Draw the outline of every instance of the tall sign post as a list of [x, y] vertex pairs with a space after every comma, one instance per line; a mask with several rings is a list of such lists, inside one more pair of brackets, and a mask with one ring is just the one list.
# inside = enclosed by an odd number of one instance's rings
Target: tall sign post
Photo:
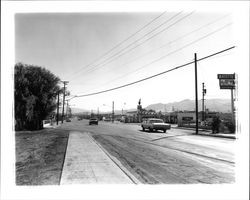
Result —
[[232, 119], [232, 123], [235, 125], [234, 107], [234, 102], [233, 91], [235, 88], [235, 73], [233, 74], [218, 74], [217, 77], [219, 80], [220, 89], [230, 89], [231, 91], [231, 105]]

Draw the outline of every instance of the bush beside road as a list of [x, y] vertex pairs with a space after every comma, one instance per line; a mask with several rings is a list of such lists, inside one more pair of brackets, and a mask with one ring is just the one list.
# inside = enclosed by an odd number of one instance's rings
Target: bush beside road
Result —
[[22, 131], [16, 132], [15, 138], [16, 142], [16, 185], [59, 185], [60, 181], [61, 174], [63, 166], [64, 158], [67, 147], [67, 143], [69, 134], [69, 131], [65, 130], [55, 129], [45, 129], [38, 131]]

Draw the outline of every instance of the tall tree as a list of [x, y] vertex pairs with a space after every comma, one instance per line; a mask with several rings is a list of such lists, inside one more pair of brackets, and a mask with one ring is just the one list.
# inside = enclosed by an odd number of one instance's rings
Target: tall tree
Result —
[[56, 106], [56, 99], [57, 93], [60, 89], [59, 84], [60, 79], [52, 73], [46, 69], [38, 66], [22, 64], [23, 63], [17, 63], [15, 66], [15, 77], [14, 75], [15, 83], [14, 97], [15, 99], [15, 110], [16, 130], [24, 130], [22, 129], [35, 130], [42, 129], [43, 127], [42, 121], [47, 117], [55, 110]]

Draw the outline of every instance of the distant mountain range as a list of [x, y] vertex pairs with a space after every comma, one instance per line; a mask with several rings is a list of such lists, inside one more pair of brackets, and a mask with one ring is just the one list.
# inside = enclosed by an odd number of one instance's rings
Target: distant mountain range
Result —
[[[165, 104], [161, 103], [153, 104], [147, 106], [146, 108], [147, 110], [151, 109], [157, 111], [157, 112], [162, 111], [162, 112], [169, 111], [177, 111], [177, 110], [181, 111], [188, 110], [186, 111], [191, 111], [195, 110], [195, 102], [194, 100], [186, 99], [179, 102], [174, 102]], [[230, 112], [231, 110], [231, 100], [229, 99], [206, 99], [205, 102], [205, 107], [210, 110], [208, 111], [226, 112]], [[202, 110], [202, 101], [200, 100], [199, 99], [198, 104], [199, 111]]]
[[79, 108], [71, 107], [71, 110], [72, 114], [81, 113], [86, 113], [91, 111], [88, 110]]
[[[162, 111], [160, 112], [179, 111], [185, 111], [183, 110], [189, 111], [193, 111], [195, 108], [195, 100], [186, 99], [178, 102], [167, 103], [167, 104], [162, 103], [152, 104], [145, 107], [142, 105], [145, 109], [149, 110], [150, 109], [154, 110], [157, 112]], [[205, 107], [210, 111], [225, 112], [223, 113], [231, 112], [231, 100], [229, 99], [206, 99], [205, 102]], [[73, 114], [80, 113], [85, 113], [90, 112], [90, 110], [77, 108], [72, 107], [72, 112]], [[199, 111], [203, 110], [202, 109], [202, 102], [200, 99], [198, 102]], [[115, 110], [116, 115], [117, 114], [121, 114], [123, 112], [120, 110]], [[128, 109], [125, 111], [134, 111], [137, 109], [135, 108], [130, 108], [132, 109]]]

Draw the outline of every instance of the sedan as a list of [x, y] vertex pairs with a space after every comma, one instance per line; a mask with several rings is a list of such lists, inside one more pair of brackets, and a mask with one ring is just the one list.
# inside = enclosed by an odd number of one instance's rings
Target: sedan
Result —
[[166, 123], [161, 119], [151, 118], [148, 119], [143, 121], [141, 125], [141, 126], [144, 132], [146, 128], [147, 129], [150, 131], [157, 130], [162, 130], [164, 133], [171, 128], [171, 125]]
[[89, 123], [89, 125], [95, 124], [98, 125], [98, 119], [94, 118], [90, 118]]

